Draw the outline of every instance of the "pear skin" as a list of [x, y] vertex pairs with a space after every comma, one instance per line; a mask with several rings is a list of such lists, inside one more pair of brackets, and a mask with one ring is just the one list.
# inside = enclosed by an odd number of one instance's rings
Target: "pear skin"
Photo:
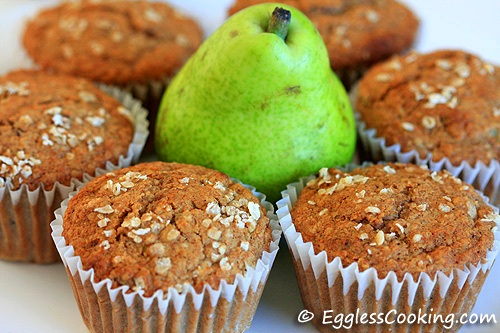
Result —
[[[246, 8], [232, 16], [206, 40], [175, 77], [164, 94], [157, 117], [155, 143], [158, 159], [201, 165], [216, 169], [255, 187], [273, 202], [280, 198], [280, 192], [290, 183], [304, 176], [315, 173], [321, 168], [346, 164], [352, 160], [356, 143], [356, 130], [353, 114], [347, 93], [339, 80], [331, 70], [327, 51], [321, 36], [306, 16], [293, 7], [270, 3], [263, 3]], [[267, 30], [272, 13], [277, 6], [290, 10], [291, 18], [285, 39]]]

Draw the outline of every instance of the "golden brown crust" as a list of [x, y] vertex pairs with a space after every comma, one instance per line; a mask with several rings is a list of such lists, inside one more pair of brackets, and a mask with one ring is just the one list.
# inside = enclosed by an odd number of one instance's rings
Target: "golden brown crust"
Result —
[[134, 133], [134, 128], [125, 108], [119, 102], [96, 87], [89, 81], [85, 79], [34, 71], [17, 70], [0, 77], [0, 186], [8, 185], [15, 190], [25, 183], [31, 191], [42, 185], [47, 189], [51, 189], [55, 181], [69, 186], [71, 178], [82, 179], [84, 172], [93, 175], [96, 168], [104, 168], [107, 161], [117, 164], [120, 155], [126, 155]]
[[375, 165], [356, 169], [349, 173], [334, 169], [322, 169], [318, 178], [311, 180], [301, 193], [291, 212], [292, 218], [297, 231], [301, 233], [305, 242], [312, 242], [316, 253], [326, 251], [329, 260], [340, 257], [344, 268], [356, 261], [361, 272], [371, 267], [377, 270], [379, 278], [383, 278], [392, 270], [401, 280], [405, 273], [410, 273], [416, 280], [421, 272], [426, 272], [432, 277], [439, 271], [449, 274], [455, 268], [462, 269], [469, 263], [476, 265], [486, 258], [486, 252], [492, 248], [494, 221], [498, 217], [473, 188], [446, 172], [433, 172], [415, 165], [390, 163], [386, 165]]
[[123, 86], [129, 83], [140, 83], [172, 77], [202, 42], [202, 30], [193, 20], [183, 16], [163, 2], [135, 1], [124, 1], [102, 1], [64, 2], [57, 6], [41, 11], [27, 23], [23, 38], [23, 43], [28, 53], [42, 68], [64, 73], [86, 77], [95, 81]]
[[[418, 20], [411, 10], [399, 2], [391, 0], [338, 0], [334, 1], [316, 0], [285, 0], [280, 2], [294, 7], [300, 10], [310, 18], [322, 36], [329, 52], [332, 69], [345, 81], [349, 81], [372, 64], [409, 49], [415, 40], [419, 24]], [[270, 0], [238, 0], [229, 10], [230, 15], [243, 8], [257, 3], [268, 2], [277, 2]], [[356, 73], [351, 79], [352, 73]]]
[[182, 291], [190, 284], [200, 293], [206, 283], [217, 290], [221, 279], [233, 284], [236, 274], [244, 274], [247, 266], [254, 266], [264, 251], [268, 251], [272, 238], [270, 225], [265, 210], [251, 191], [240, 184], [233, 182], [226, 174], [202, 167], [175, 163], [152, 162], [138, 165], [106, 174], [91, 181], [70, 200], [64, 216], [64, 237], [75, 249], [75, 255], [81, 257], [84, 269], [94, 268], [97, 280], [110, 278], [115, 286], [128, 285], [134, 290], [144, 289], [146, 297], [158, 290], [167, 291], [170, 286]]
[[432, 152], [432, 160], [437, 161], [447, 157], [455, 166], [466, 160], [472, 165], [478, 160], [488, 164], [493, 159], [498, 160], [500, 156], [499, 132], [500, 128], [500, 68], [483, 61], [477, 56], [458, 50], [442, 50], [425, 54], [411, 53], [405, 56], [397, 56], [370, 69], [359, 82], [355, 107], [368, 127], [376, 129], [378, 137], [386, 138], [386, 145], [400, 144], [403, 152], [414, 150], [423, 158]]

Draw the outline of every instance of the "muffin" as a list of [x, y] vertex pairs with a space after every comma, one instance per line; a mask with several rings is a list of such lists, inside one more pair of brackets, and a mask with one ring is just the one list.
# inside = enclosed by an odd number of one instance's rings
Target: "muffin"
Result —
[[[321, 168], [319, 175], [309, 177], [291, 185], [278, 203], [278, 216], [291, 251], [304, 306], [315, 314], [314, 325], [322, 332], [336, 331], [329, 325], [322, 325], [323, 310], [331, 310], [331, 318], [374, 313], [383, 317], [380, 322], [358, 321], [350, 328], [357, 332], [410, 332], [458, 331], [460, 324], [448, 320], [471, 311], [497, 254], [499, 247], [497, 224], [500, 220], [497, 209], [487, 203], [484, 197], [470, 185], [444, 171], [431, 171], [424, 167], [411, 164], [389, 163], [363, 166], [349, 171]], [[445, 318], [441, 321], [411, 322], [411, 318], [424, 315], [428, 318]], [[384, 321], [384, 316], [391, 313], [395, 315], [388, 319], [407, 318], [407, 321]]]
[[194, 165], [160, 162], [148, 162], [104, 174], [90, 181], [61, 206], [56, 213], [56, 220], [52, 223], [53, 237], [67, 270], [83, 318], [90, 332], [185, 332], [241, 332], [246, 330], [250, 325], [277, 251], [281, 233], [276, 221], [272, 221], [273, 213], [272, 205], [257, 198], [256, 193], [221, 172]]
[[498, 160], [500, 156], [500, 68], [482, 60], [478, 56], [459, 50], [439, 50], [424, 54], [413, 52], [405, 56], [396, 56], [385, 62], [376, 65], [367, 72], [359, 82], [353, 94], [353, 105], [358, 118], [358, 130], [361, 142], [368, 159], [407, 162], [426, 164], [433, 170], [444, 169], [472, 184], [491, 198], [492, 202], [496, 204], [497, 190], [500, 179]]
[[146, 112], [137, 101], [131, 99], [130, 95], [108, 89], [115, 97], [97, 88], [91, 81], [66, 75], [50, 74], [41, 71], [17, 70], [0, 77], [0, 196], [1, 200], [0, 217], [0, 258], [7, 260], [47, 263], [59, 260], [50, 235], [50, 223], [54, 218], [53, 212], [75, 187], [77, 181], [83, 181], [86, 176], [94, 175], [97, 168], [106, 169], [127, 166], [137, 161], [147, 136]]
[[[365, 70], [375, 63], [410, 49], [416, 38], [419, 26], [419, 20], [411, 9], [399, 2], [392, 0], [349, 0], [337, 1], [315, 0], [283, 0], [282, 3], [295, 7], [308, 16], [323, 37], [329, 53], [331, 66], [348, 90]], [[231, 15], [245, 7], [262, 2], [276, 2], [271, 0], [237, 0], [227, 12]]]
[[122, 0], [123, 1], [97, 1], [85, 0], [74, 2], [63, 2], [58, 5], [41, 11], [26, 24], [22, 41], [26, 51], [36, 64], [45, 70], [85, 77], [94, 81], [116, 86], [123, 90], [131, 92], [133, 96], [141, 100], [143, 104], [150, 112], [149, 122], [153, 124], [160, 98], [169, 81], [201, 43], [203, 36], [201, 28], [194, 20], [183, 15], [163, 2]]

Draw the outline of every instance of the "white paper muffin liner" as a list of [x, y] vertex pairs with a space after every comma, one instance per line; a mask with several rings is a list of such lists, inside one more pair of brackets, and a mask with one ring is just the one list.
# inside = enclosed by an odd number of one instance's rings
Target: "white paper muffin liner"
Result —
[[[0, 188], [0, 259], [16, 261], [39, 263], [52, 263], [60, 260], [50, 234], [51, 234], [50, 224], [54, 217], [53, 213], [68, 196], [70, 192], [75, 190], [80, 182], [88, 180], [91, 175], [84, 174], [82, 179], [72, 179], [69, 186], [56, 182], [50, 191], [41, 186], [32, 191], [24, 184], [17, 190], [10, 189], [8, 184]], [[134, 124], [135, 130], [133, 139], [125, 156], [120, 156], [117, 163], [106, 162], [104, 170], [109, 171], [128, 166], [138, 161], [148, 136], [148, 129], [147, 112], [138, 100], [132, 98], [130, 94], [117, 88], [99, 84], [99, 88], [121, 102], [130, 112], [130, 116]]]
[[[301, 233], [296, 231], [290, 212], [302, 190], [310, 179], [315, 179], [313, 175], [289, 185], [282, 193], [283, 198], [277, 202], [277, 215], [292, 257], [302, 299], [306, 309], [314, 313], [313, 324], [322, 332], [354, 332], [344, 328], [335, 329], [330, 325], [322, 324], [323, 311], [330, 311], [330, 322], [338, 314], [348, 315], [365, 314], [385, 314], [394, 313], [394, 320], [399, 314], [403, 314], [408, 318], [419, 313], [442, 315], [443, 321], [450, 313], [457, 314], [470, 313], [476, 301], [478, 295], [500, 249], [500, 233], [496, 231], [493, 246], [482, 263], [466, 265], [465, 270], [455, 269], [448, 276], [442, 272], [438, 272], [433, 280], [427, 273], [421, 273], [417, 281], [407, 272], [399, 282], [395, 273], [390, 271], [384, 279], [378, 278], [376, 269], [372, 268], [360, 272], [356, 262], [344, 268], [341, 258], [337, 257], [328, 262], [326, 251], [315, 253], [312, 242], [304, 242]], [[391, 325], [385, 323], [360, 325], [355, 328], [355, 332], [439, 332], [444, 330], [439, 321], [427, 325], [419, 324], [400, 324], [396, 322]], [[452, 327], [445, 322], [446, 332], [457, 332], [461, 326], [454, 322]], [[498, 208], [492, 206], [494, 212], [498, 214]], [[487, 203], [489, 198], [483, 196]], [[352, 165], [347, 169], [353, 169]]]
[[272, 240], [269, 251], [264, 252], [255, 267], [248, 267], [244, 275], [238, 274], [232, 284], [222, 279], [218, 290], [206, 284], [200, 294], [190, 285], [184, 293], [172, 287], [165, 294], [161, 289], [149, 297], [143, 296], [143, 291], [130, 291], [128, 286], [113, 288], [110, 278], [95, 282], [94, 269], [84, 270], [79, 256], [75, 256], [73, 247], [63, 238], [63, 218], [69, 199], [75, 195], [77, 191], [72, 192], [55, 213], [56, 218], [51, 224], [53, 240], [65, 266], [83, 320], [91, 332], [200, 332], [242, 332], [247, 330], [250, 326], [279, 248], [279, 242], [282, 232], [274, 212], [274, 207], [259, 193], [252, 187], [245, 185], [258, 197], [268, 213], [272, 230]]

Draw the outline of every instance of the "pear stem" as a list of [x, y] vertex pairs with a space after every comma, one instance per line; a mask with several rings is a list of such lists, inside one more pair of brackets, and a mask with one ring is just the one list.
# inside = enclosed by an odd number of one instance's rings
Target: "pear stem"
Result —
[[285, 9], [280, 7], [276, 7], [273, 12], [267, 30], [267, 32], [276, 34], [284, 40], [286, 40], [291, 19], [291, 12]]

